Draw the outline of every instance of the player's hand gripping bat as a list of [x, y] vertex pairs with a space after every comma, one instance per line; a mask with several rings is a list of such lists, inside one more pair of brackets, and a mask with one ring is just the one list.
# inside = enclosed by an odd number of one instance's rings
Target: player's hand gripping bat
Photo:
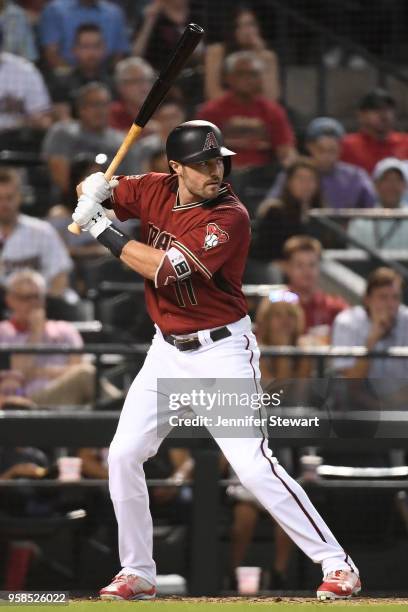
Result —
[[[186, 62], [193, 52], [204, 33], [204, 29], [195, 24], [189, 24], [180, 39], [172, 57], [167, 66], [159, 75], [142, 106], [129, 131], [104, 175], [107, 181], [109, 182], [124, 158], [131, 147], [140, 136], [141, 132], [168, 92]], [[68, 227], [69, 231], [75, 234], [79, 235], [81, 231], [80, 227], [75, 223], [71, 223]]]

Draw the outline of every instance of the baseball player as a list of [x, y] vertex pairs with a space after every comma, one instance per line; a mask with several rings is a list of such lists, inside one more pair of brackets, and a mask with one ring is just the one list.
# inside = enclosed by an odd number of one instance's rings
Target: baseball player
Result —
[[[89, 176], [77, 189], [81, 195], [72, 218], [84, 231], [88, 231], [118, 258], [145, 278], [146, 303], [150, 315], [155, 324], [156, 332], [143, 366], [129, 390], [109, 453], [109, 485], [119, 529], [119, 550], [122, 568], [110, 584], [100, 591], [100, 598], [126, 600], [155, 598], [155, 564], [152, 557], [153, 533], [143, 463], [157, 452], [161, 442], [157, 432], [157, 379], [164, 375], [168, 378], [246, 378], [254, 388], [259, 388], [259, 351], [251, 326], [241, 285], [250, 239], [250, 224], [246, 209], [223, 179], [229, 173], [234, 152], [224, 147], [222, 134], [218, 127], [206, 121], [189, 121], [178, 126], [170, 134], [165, 145], [171, 174], [148, 173], [143, 175], [118, 177], [108, 183], [101, 172]], [[316, 594], [321, 599], [349, 598], [361, 590], [358, 569], [339, 544], [300, 486], [282, 468], [268, 447], [268, 441], [260, 430], [259, 436], [250, 438], [216, 437], [216, 441], [243, 485], [252, 493], [302, 550], [315, 562], [321, 563], [324, 579]], [[120, 220], [139, 217], [141, 224], [141, 241], [135, 241], [116, 227], [105, 214], [105, 207], [112, 207]]]

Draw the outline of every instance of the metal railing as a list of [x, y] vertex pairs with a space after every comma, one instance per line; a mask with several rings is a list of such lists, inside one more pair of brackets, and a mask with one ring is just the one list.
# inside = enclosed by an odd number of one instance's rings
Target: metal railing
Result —
[[[300, 358], [307, 357], [316, 359], [318, 376], [323, 379], [326, 365], [328, 359], [344, 357], [363, 358], [388, 358], [392, 359], [399, 358], [408, 358], [408, 346], [396, 346], [381, 350], [369, 350], [363, 346], [349, 346], [339, 347], [327, 346], [302, 348], [290, 346], [273, 347], [260, 345], [260, 349], [263, 356]], [[131, 344], [99, 343], [101, 344], [87, 344], [82, 347], [58, 346], [53, 346], [38, 344], [27, 346], [8, 344], [0, 344], [0, 355], [24, 354], [45, 355], [61, 354], [66, 355], [94, 355], [97, 381], [97, 390], [100, 389], [100, 379], [106, 355], [116, 355], [128, 358], [137, 355], [145, 355], [150, 345], [137, 343]]]
[[[195, 460], [191, 519], [192, 529], [189, 540], [191, 565], [191, 576], [189, 591], [191, 595], [215, 595], [219, 593], [219, 532], [218, 528], [220, 499], [219, 492], [219, 450], [212, 440], [194, 439], [183, 438], [164, 441], [171, 446], [182, 446], [190, 448]], [[119, 413], [70, 412], [65, 414], [58, 411], [47, 412], [41, 411], [0, 411], [0, 445], [16, 446], [25, 445], [51, 446], [107, 446], [114, 432], [119, 417]], [[395, 492], [408, 489], [408, 481], [395, 479], [384, 481], [378, 479], [353, 481], [344, 479], [340, 482], [331, 481], [306, 482], [302, 483], [312, 492], [317, 489], [363, 490], [382, 489]], [[404, 411], [398, 415], [400, 420], [399, 431], [403, 426], [407, 436], [404, 440], [386, 439], [374, 439], [366, 440], [367, 448], [377, 451], [382, 448], [408, 447], [408, 415]], [[79, 486], [84, 488], [106, 486], [106, 481], [94, 480], [63, 484], [56, 481], [30, 481], [30, 486], [54, 487]], [[357, 441], [331, 438], [319, 441], [318, 446], [352, 451]], [[273, 446], [293, 444], [295, 440], [275, 438]], [[383, 422], [395, 420], [397, 415], [385, 415]], [[150, 486], [163, 485], [162, 480], [150, 480]], [[5, 489], [16, 486], [15, 484], [0, 484]], [[230, 483], [228, 479], [221, 482], [222, 487]], [[304, 415], [310, 414], [309, 410], [303, 410]], [[301, 440], [302, 446], [305, 446], [305, 440]], [[360, 450], [363, 445], [359, 442]], [[342, 419], [341, 414], [336, 417]]]
[[349, 219], [361, 218], [378, 220], [395, 218], [400, 219], [408, 218], [407, 212], [401, 209], [397, 211], [381, 209], [344, 209], [340, 210], [330, 209], [314, 209], [309, 212], [310, 218], [314, 219], [320, 225], [331, 232], [346, 245], [352, 245], [366, 252], [372, 260], [378, 265], [390, 267], [401, 275], [404, 280], [408, 282], [408, 267], [386, 255], [378, 249], [368, 246], [353, 236], [349, 235], [346, 229], [334, 221], [334, 219], [346, 220]]

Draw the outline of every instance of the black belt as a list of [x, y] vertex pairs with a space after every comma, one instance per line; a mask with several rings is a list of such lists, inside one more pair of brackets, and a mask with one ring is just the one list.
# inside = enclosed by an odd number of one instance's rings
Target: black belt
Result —
[[[181, 351], [196, 350], [203, 346], [199, 340], [197, 333], [187, 338], [179, 338], [173, 335], [164, 335], [164, 340]], [[210, 331], [210, 337], [214, 342], [228, 337], [232, 335], [228, 327], [225, 326], [220, 328]]]

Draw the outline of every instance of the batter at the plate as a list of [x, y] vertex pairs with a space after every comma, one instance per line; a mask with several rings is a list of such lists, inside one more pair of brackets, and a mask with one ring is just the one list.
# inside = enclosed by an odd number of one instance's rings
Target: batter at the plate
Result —
[[[259, 351], [251, 328], [241, 284], [250, 240], [250, 224], [246, 209], [223, 178], [228, 175], [234, 153], [223, 146], [222, 134], [216, 126], [205, 121], [190, 121], [175, 128], [168, 137], [166, 150], [171, 174], [149, 174], [116, 178], [108, 184], [102, 173], [92, 174], [79, 187], [80, 196], [73, 218], [84, 231], [88, 231], [116, 256], [145, 278], [147, 309], [156, 326], [156, 333], [143, 366], [129, 390], [109, 454], [109, 486], [119, 528], [119, 549], [122, 568], [110, 584], [99, 592], [103, 599], [148, 599], [155, 597], [155, 564], [152, 557], [152, 526], [143, 463], [156, 453], [162, 440], [158, 439], [156, 426], [157, 406], [156, 387], [158, 378], [237, 378], [248, 381], [252, 392], [259, 390]], [[279, 464], [269, 449], [267, 441], [260, 430], [258, 438], [216, 438], [218, 445], [245, 487], [249, 489], [302, 550], [316, 563], [321, 563], [324, 579], [317, 592], [319, 598], [347, 598], [359, 592], [361, 587], [357, 568], [331, 532], [302, 489]], [[141, 242], [133, 240], [116, 228], [106, 216], [103, 205], [112, 207], [119, 219], [139, 218], [141, 222]]]

